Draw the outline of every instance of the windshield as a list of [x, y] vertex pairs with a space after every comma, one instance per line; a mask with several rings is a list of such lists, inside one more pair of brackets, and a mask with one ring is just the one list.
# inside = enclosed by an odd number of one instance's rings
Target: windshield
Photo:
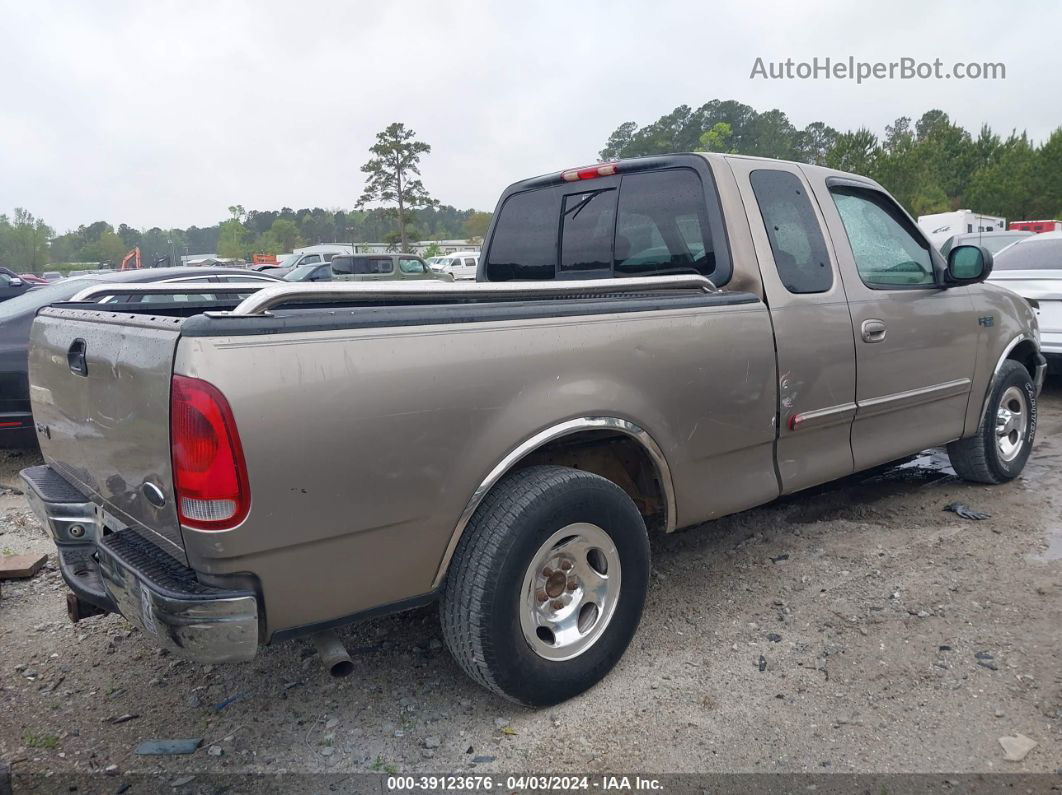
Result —
[[1029, 236], [1022, 234], [1016, 234], [1014, 235], [1002, 235], [987, 237], [983, 237], [978, 244], [985, 248], [994, 255], [998, 253], [1015, 242]]
[[318, 269], [322, 267], [320, 263], [300, 266], [286, 274], [283, 278], [288, 281], [299, 282], [308, 280]]
[[100, 283], [99, 279], [81, 278], [75, 278], [49, 285], [35, 288], [19, 296], [0, 303], [0, 320], [30, 311], [34, 311], [51, 303], [67, 300], [82, 289]]
[[1062, 239], [1054, 239], [1042, 240], [1031, 239], [1026, 242], [1014, 244], [1001, 251], [994, 261], [994, 270], [1035, 270], [1062, 269]]
[[276, 264], [274, 267], [280, 268], [289, 267], [294, 267], [297, 261], [301, 256], [301, 254], [290, 254]]

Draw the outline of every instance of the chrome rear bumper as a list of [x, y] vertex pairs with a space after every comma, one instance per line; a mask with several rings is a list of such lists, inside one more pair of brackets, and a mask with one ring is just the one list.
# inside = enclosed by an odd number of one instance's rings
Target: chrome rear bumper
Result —
[[187, 568], [130, 528], [105, 533], [97, 506], [49, 466], [28, 468], [20, 473], [27, 486], [26, 497], [32, 509], [49, 530], [57, 546], [60, 570], [70, 589], [81, 598], [107, 611], [118, 612], [153, 638], [158, 645], [184, 657], [206, 663], [245, 661], [256, 655], [259, 636], [258, 600], [251, 590], [229, 590], [201, 584], [192, 569]]

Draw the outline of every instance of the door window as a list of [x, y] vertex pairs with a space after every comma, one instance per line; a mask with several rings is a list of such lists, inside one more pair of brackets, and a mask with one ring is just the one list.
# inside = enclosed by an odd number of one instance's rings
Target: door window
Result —
[[933, 286], [935, 282], [932, 257], [928, 245], [894, 202], [878, 191], [844, 186], [831, 188], [831, 193], [847, 234], [860, 278], [868, 287], [880, 289], [903, 287]]
[[422, 274], [426, 271], [420, 260], [403, 258], [399, 260], [399, 267], [402, 272], [408, 274]]
[[304, 265], [313, 264], [321, 262], [321, 258], [318, 254], [314, 254], [304, 257], [299, 263], [300, 265]]
[[775, 169], [754, 170], [750, 175], [750, 180], [764, 224], [780, 279], [790, 293], [801, 294], [827, 292], [833, 284], [833, 275], [822, 231], [811, 204], [799, 179], [792, 173]]

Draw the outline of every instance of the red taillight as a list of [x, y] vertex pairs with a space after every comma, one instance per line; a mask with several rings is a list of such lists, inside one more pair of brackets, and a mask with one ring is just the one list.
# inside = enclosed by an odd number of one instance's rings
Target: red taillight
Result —
[[230, 406], [218, 389], [206, 381], [174, 374], [171, 387], [170, 428], [173, 472], [179, 519], [183, 525], [202, 530], [224, 530], [234, 527], [247, 516], [250, 500], [246, 467], [240, 440]]
[[562, 172], [561, 177], [564, 180], [570, 182], [595, 178], [605, 176], [610, 176], [617, 173], [618, 167], [616, 163], [607, 163], [600, 165], [577, 169], [573, 169]]

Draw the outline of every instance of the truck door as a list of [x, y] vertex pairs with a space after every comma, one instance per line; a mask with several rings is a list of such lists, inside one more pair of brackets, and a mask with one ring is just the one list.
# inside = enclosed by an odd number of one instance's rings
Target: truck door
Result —
[[896, 459], [961, 437], [975, 364], [978, 321], [968, 287], [941, 288], [940, 272], [944, 264], [914, 222], [890, 196], [873, 184], [845, 178], [829, 177], [814, 184], [835, 248], [849, 303], [857, 363], [856, 414], [852, 430], [852, 448], [856, 469], [862, 469]]
[[779, 423], [776, 458], [783, 494], [846, 475], [854, 471], [849, 432], [855, 412], [855, 355], [847, 300], [818, 207], [811, 197], [805, 176], [796, 165], [732, 158], [731, 162], [748, 216], [774, 330], [779, 380]]

